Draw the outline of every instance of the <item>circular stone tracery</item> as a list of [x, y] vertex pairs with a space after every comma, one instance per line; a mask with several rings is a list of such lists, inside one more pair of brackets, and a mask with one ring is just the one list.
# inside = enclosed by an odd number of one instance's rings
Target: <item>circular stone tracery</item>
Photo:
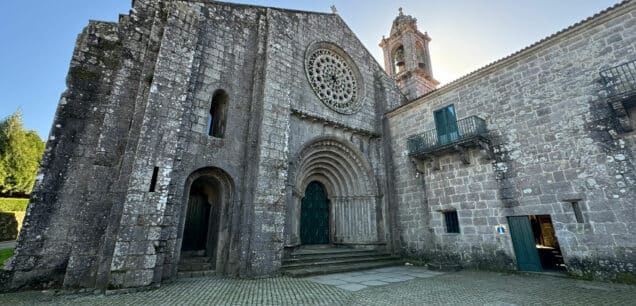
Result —
[[324, 47], [320, 47], [309, 51], [305, 65], [307, 76], [313, 90], [322, 102], [332, 109], [340, 113], [347, 114], [352, 114], [358, 111], [361, 107], [359, 96], [360, 87], [354, 64], [349, 61], [339, 54], [330, 49]]

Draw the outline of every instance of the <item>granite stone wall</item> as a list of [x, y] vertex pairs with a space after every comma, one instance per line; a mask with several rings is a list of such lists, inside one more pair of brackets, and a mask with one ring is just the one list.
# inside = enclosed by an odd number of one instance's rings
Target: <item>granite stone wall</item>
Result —
[[[636, 242], [633, 238], [635, 233], [636, 175], [633, 136], [617, 133], [615, 116], [605, 98], [607, 94], [600, 81], [599, 70], [636, 59], [636, 19], [634, 3], [626, 3], [621, 6], [547, 39], [445, 86], [388, 114], [391, 129], [399, 212], [398, 216], [404, 255], [434, 261], [450, 261], [466, 266], [514, 269], [516, 260], [509, 233], [501, 235], [495, 232], [495, 225], [507, 224], [507, 216], [550, 214], [569, 273], [604, 278], [612, 278], [634, 273]], [[493, 157], [481, 148], [468, 149], [469, 164], [462, 162], [458, 153], [446, 153], [436, 158], [438, 165], [427, 164], [418, 171], [408, 156], [406, 141], [408, 137], [435, 128], [432, 111], [454, 104], [458, 120], [472, 115], [486, 119]], [[446, 233], [442, 211], [457, 210], [461, 232], [457, 234]], [[585, 222], [577, 224], [571, 202], [577, 199]]]
[[[398, 105], [401, 101], [397, 86], [378, 87], [378, 82], [387, 79], [381, 68], [338, 15], [333, 14], [311, 13], [272, 9], [267, 9], [268, 34], [266, 38], [267, 53], [264, 71], [262, 123], [260, 129], [265, 136], [261, 138], [258, 156], [259, 160], [254, 192], [254, 221], [252, 229], [255, 236], [251, 241], [251, 266], [257, 274], [271, 274], [278, 270], [285, 245], [291, 246], [291, 224], [297, 222], [293, 206], [299, 204], [293, 201], [294, 186], [290, 179], [303, 173], [289, 173], [290, 167], [302, 148], [314, 140], [326, 136], [334, 137], [344, 143], [352, 144], [362, 152], [367, 162], [372, 165], [374, 182], [384, 191], [389, 188], [386, 180], [382, 149], [384, 143], [381, 116], [382, 112]], [[304, 64], [307, 49], [315, 42], [326, 42], [335, 44], [349, 55], [360, 71], [364, 88], [362, 97], [364, 105], [360, 111], [351, 115], [337, 113], [321, 102], [311, 88], [306, 76]], [[385, 198], [381, 198], [381, 208], [386, 211], [388, 203]], [[384, 217], [380, 223], [386, 222]]]
[[15, 214], [11, 212], [0, 212], [0, 241], [9, 241], [17, 239], [18, 229], [18, 223]]
[[15, 255], [9, 267], [4, 288], [9, 289], [36, 287], [100, 287], [108, 277], [108, 273], [104, 274], [104, 266], [110, 266], [109, 255], [113, 251], [109, 244], [112, 240], [113, 222], [119, 220], [118, 205], [125, 195], [119, 187], [127, 178], [126, 170], [131, 150], [135, 146], [139, 125], [135, 113], [140, 106], [137, 100], [142, 100], [148, 77], [142, 82], [142, 73], [152, 60], [152, 34], [151, 30], [160, 3], [140, 0], [135, 2], [131, 15], [121, 16], [119, 23], [91, 22], [78, 37], [67, 79], [67, 89], [60, 100], [24, 223], [15, 251]]
[[61, 98], [31, 200], [27, 210], [27, 216], [20, 235], [11, 268], [16, 274], [13, 280], [16, 287], [39, 284], [90, 281], [88, 276], [96, 270], [96, 254], [106, 225], [105, 220], [109, 208], [103, 199], [113, 174], [112, 163], [98, 160], [99, 152], [95, 149], [100, 138], [100, 126], [107, 112], [108, 98], [112, 87], [113, 75], [120, 65], [118, 58], [121, 47], [117, 24], [97, 22], [91, 22], [78, 38], [76, 51], [73, 56], [67, 80], [68, 89]]
[[[223, 221], [216, 264], [218, 274], [249, 277], [275, 274], [280, 266], [284, 244], [287, 202], [287, 171], [292, 157], [310, 140], [322, 136], [332, 136], [361, 154], [361, 164], [367, 165], [376, 194], [366, 196], [378, 203], [375, 213], [381, 241], [391, 240], [383, 229], [391, 227], [385, 216], [389, 204], [384, 195], [390, 186], [386, 179], [384, 140], [381, 113], [400, 104], [400, 93], [338, 15], [294, 11], [206, 1], [175, 1], [135, 0], [130, 14], [121, 16], [119, 23], [92, 22], [79, 38], [69, 75], [69, 88], [62, 98], [30, 209], [12, 267], [12, 288], [27, 286], [110, 289], [151, 286], [176, 277], [190, 184], [197, 178], [207, 174], [223, 184]], [[304, 72], [305, 50], [318, 40], [334, 43], [347, 52], [361, 71], [363, 110], [353, 115], [336, 113], [320, 102], [312, 91]], [[214, 94], [221, 91], [228, 96], [225, 132], [221, 138], [208, 135], [208, 116]], [[151, 182], [156, 168], [156, 183]]]

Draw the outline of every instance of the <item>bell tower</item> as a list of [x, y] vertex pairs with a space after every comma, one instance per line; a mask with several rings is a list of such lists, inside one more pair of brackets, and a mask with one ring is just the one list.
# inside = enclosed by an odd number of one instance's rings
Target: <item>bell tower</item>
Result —
[[383, 49], [386, 72], [395, 79], [403, 94], [410, 100], [414, 99], [436, 89], [439, 82], [433, 78], [432, 69], [428, 45], [431, 40], [427, 33], [421, 33], [417, 28], [416, 19], [409, 15], [404, 15], [400, 7], [399, 14], [393, 22], [389, 38], [383, 37], [379, 45]]

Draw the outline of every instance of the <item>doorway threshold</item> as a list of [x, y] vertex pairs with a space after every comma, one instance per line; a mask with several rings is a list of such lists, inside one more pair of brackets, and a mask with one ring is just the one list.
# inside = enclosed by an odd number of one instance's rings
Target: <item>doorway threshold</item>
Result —
[[556, 277], [563, 278], [567, 278], [570, 276], [564, 271], [544, 271], [540, 272], [528, 271], [517, 271], [520, 273], [532, 275], [538, 275]]

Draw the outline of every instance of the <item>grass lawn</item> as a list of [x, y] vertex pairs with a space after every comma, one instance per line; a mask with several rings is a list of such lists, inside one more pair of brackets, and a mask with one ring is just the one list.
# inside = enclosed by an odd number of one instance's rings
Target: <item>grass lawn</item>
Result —
[[4, 261], [12, 256], [13, 256], [13, 248], [9, 248], [11, 249], [4, 249], [0, 250], [0, 267], [3, 265]]

